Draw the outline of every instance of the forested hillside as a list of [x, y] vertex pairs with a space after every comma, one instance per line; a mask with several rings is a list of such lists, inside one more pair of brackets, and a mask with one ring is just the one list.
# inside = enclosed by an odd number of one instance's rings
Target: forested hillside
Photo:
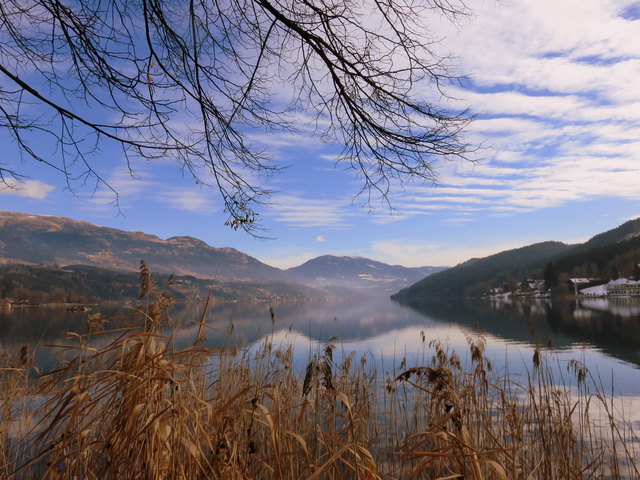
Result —
[[516, 285], [526, 278], [543, 279], [545, 266], [550, 266], [557, 278], [556, 282], [561, 287], [572, 277], [598, 278], [604, 280], [621, 277], [636, 278], [640, 275], [640, 219], [636, 219], [627, 222], [612, 230], [599, 234], [582, 244], [568, 245], [558, 242], [545, 242], [503, 252], [484, 258], [470, 260], [448, 270], [434, 274], [407, 288], [402, 290], [392, 297], [397, 300], [412, 303], [419, 303], [420, 299], [438, 296], [479, 296], [487, 292], [492, 288], [506, 286], [511, 287]]
[[506, 281], [510, 278], [516, 278], [520, 280], [525, 273], [544, 268], [546, 262], [559, 254], [568, 250], [571, 246], [558, 242], [545, 242], [499, 253], [482, 259], [472, 259], [447, 270], [432, 275], [409, 287], [402, 290], [392, 297], [397, 300], [408, 299], [423, 296], [479, 296], [490, 289], [494, 284]]

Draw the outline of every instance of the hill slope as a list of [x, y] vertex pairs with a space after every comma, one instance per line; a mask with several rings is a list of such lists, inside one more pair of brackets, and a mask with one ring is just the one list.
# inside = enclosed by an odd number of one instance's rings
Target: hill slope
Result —
[[[91, 303], [102, 301], [124, 301], [137, 299], [140, 292], [139, 274], [132, 272], [119, 272], [92, 266], [76, 265], [63, 267], [17, 264], [1, 264], [0, 269], [0, 297], [30, 303], [68, 302]], [[293, 285], [277, 282], [262, 283], [258, 282], [234, 281], [221, 282], [216, 280], [198, 278], [191, 276], [175, 276], [167, 290], [178, 302], [193, 298], [205, 298], [211, 293], [212, 299], [218, 301], [237, 300], [247, 303], [258, 301], [271, 301], [275, 298], [281, 301], [296, 301], [316, 296], [322, 293], [300, 285]], [[166, 285], [169, 278], [169, 274], [154, 274], [152, 278], [155, 285], [162, 287]]]
[[189, 237], [174, 237], [164, 240], [156, 236], [138, 232], [129, 232], [62, 217], [46, 216], [0, 211], [0, 257], [4, 262], [65, 265], [80, 264], [124, 271], [137, 271], [140, 259], [144, 259], [152, 271], [226, 280], [287, 281], [289, 277], [279, 269], [267, 265], [250, 256], [231, 248], [214, 248], [197, 239]]
[[299, 281], [313, 286], [345, 288], [373, 293], [380, 292], [392, 293], [425, 277], [444, 269], [446, 267], [422, 267], [412, 268], [396, 265], [391, 265], [361, 257], [324, 255], [310, 260], [299, 266], [288, 269], [287, 272], [293, 275]]
[[596, 235], [583, 244], [578, 245], [572, 250], [577, 251], [590, 249], [624, 241], [640, 236], [640, 217], [639, 219], [630, 220], [615, 228], [597, 235]]
[[565, 276], [597, 276], [606, 277], [616, 262], [626, 268], [620, 270], [621, 275], [629, 276], [635, 262], [640, 261], [640, 218], [626, 222], [618, 227], [595, 236], [583, 244], [569, 245], [558, 242], [544, 242], [500, 253], [480, 259], [472, 259], [448, 270], [434, 274], [399, 292], [391, 298], [408, 303], [419, 303], [420, 299], [437, 296], [477, 296], [511, 278], [519, 280], [525, 275], [530, 275], [543, 269], [549, 261], [553, 261], [557, 270]]
[[640, 264], [640, 219], [628, 222], [615, 229], [596, 236], [587, 242], [573, 248], [560, 257], [554, 260], [556, 269], [560, 272], [564, 272], [573, 277], [588, 277], [611, 278], [617, 272], [619, 276], [630, 278], [638, 276], [638, 264]]
[[397, 300], [414, 300], [424, 296], [478, 296], [490, 288], [494, 283], [505, 281], [508, 277], [522, 278], [522, 275], [533, 270], [541, 269], [552, 258], [568, 250], [571, 246], [558, 242], [543, 242], [516, 249], [510, 250], [480, 259], [472, 259], [449, 269], [426, 278], [407, 288], [402, 290], [392, 297]]

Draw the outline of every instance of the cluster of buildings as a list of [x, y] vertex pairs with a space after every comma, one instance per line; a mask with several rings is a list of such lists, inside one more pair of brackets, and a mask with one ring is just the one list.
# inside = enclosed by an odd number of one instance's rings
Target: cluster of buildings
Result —
[[544, 280], [526, 279], [518, 284], [517, 288], [512, 291], [506, 286], [493, 288], [485, 295], [489, 297], [504, 298], [512, 296], [521, 297], [546, 298], [550, 296], [550, 292], [546, 289]]
[[[567, 281], [570, 288], [568, 292], [565, 287], [560, 290], [566, 293], [572, 292], [576, 297], [588, 297], [592, 298], [596, 297], [640, 297], [640, 280], [633, 280], [625, 278], [619, 278], [608, 282], [600, 278], [571, 278]], [[509, 288], [506, 284], [501, 287], [493, 288], [483, 295], [494, 298], [521, 297], [547, 298], [551, 296], [551, 292], [546, 287], [544, 280], [540, 280], [526, 279], [516, 285], [513, 285]]]

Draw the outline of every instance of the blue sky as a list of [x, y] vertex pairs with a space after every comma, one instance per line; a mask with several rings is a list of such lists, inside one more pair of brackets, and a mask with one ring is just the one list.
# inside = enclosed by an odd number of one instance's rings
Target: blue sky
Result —
[[435, 33], [443, 38], [439, 48], [456, 56], [459, 73], [470, 75], [464, 85], [448, 88], [450, 108], [470, 107], [478, 116], [468, 129], [466, 141], [482, 146], [475, 163], [437, 163], [438, 185], [411, 184], [395, 188], [389, 198], [394, 211], [377, 198], [368, 206], [357, 195], [360, 184], [354, 172], [333, 161], [337, 149], [308, 134], [254, 134], [252, 141], [269, 149], [279, 163], [288, 167], [280, 174], [258, 181], [275, 191], [269, 205], [259, 211], [265, 234], [273, 240], [260, 240], [223, 226], [226, 216], [216, 192], [182, 176], [178, 166], [168, 161], [136, 162], [137, 178], [130, 178], [120, 153], [106, 149], [95, 157], [95, 166], [119, 192], [121, 213], [113, 205], [113, 193], [76, 184], [70, 193], [61, 174], [21, 157], [5, 136], [1, 163], [17, 166], [30, 177], [15, 189], [0, 189], [0, 209], [70, 217], [124, 230], [143, 231], [164, 238], [179, 235], [195, 236], [216, 247], [232, 246], [274, 266], [289, 267], [321, 254], [359, 255], [406, 266], [453, 265], [464, 260], [544, 240], [581, 241], [640, 215], [640, 2], [617, 0], [508, 0], [500, 2], [486, 1], [470, 2], [475, 15], [456, 26], [434, 20]]

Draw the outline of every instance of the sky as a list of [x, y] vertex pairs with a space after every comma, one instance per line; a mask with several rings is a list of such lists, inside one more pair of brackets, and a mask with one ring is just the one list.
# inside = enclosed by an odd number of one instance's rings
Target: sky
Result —
[[442, 53], [454, 54], [458, 73], [468, 76], [461, 84], [449, 88], [448, 108], [469, 108], [476, 117], [466, 132], [465, 140], [480, 147], [476, 162], [437, 162], [437, 184], [414, 183], [395, 188], [389, 196], [390, 206], [378, 198], [368, 205], [356, 195], [361, 185], [354, 173], [334, 161], [336, 149], [315, 136], [274, 133], [255, 135], [254, 141], [270, 149], [276, 160], [287, 168], [270, 179], [268, 187], [275, 190], [266, 206], [258, 211], [266, 240], [224, 227], [225, 215], [218, 193], [183, 176], [177, 165], [164, 161], [137, 163], [135, 179], [126, 171], [121, 153], [106, 149], [95, 156], [95, 163], [119, 195], [119, 209], [113, 205], [113, 193], [89, 185], [68, 190], [64, 178], [58, 172], [22, 157], [7, 136], [0, 134], [3, 150], [0, 162], [17, 166], [29, 177], [15, 188], [0, 189], [0, 209], [66, 217], [130, 231], [140, 231], [164, 238], [183, 235], [196, 237], [215, 247], [233, 247], [271, 265], [286, 269], [323, 254], [355, 255], [407, 266], [451, 266], [468, 259], [547, 240], [580, 242], [640, 215], [640, 2], [624, 0], [501, 0], [469, 1], [473, 15], [454, 25], [434, 18], [432, 24]]

